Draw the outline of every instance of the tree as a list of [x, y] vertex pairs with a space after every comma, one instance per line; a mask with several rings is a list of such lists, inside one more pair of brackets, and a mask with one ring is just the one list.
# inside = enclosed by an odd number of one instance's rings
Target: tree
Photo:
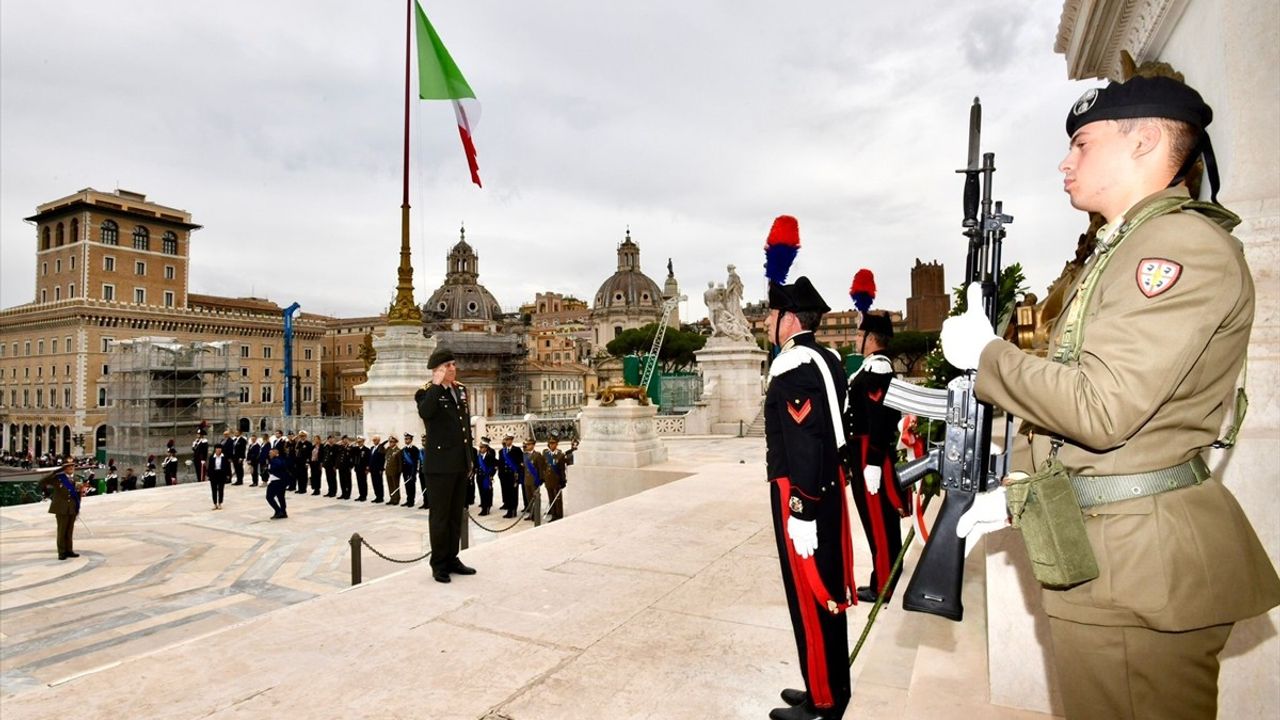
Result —
[[896, 357], [905, 367], [905, 375], [912, 376], [916, 365], [937, 345], [939, 332], [903, 331], [894, 335], [888, 343], [887, 354]]
[[[671, 328], [667, 328], [658, 356], [662, 372], [670, 373], [682, 370], [695, 362], [694, 352], [705, 345], [707, 338], [697, 333]], [[631, 354], [647, 354], [652, 346], [658, 323], [652, 323], [643, 327], [624, 331], [606, 345], [606, 349], [611, 356], [620, 357]]]
[[[1002, 337], [1017, 304], [1026, 295], [1025, 276], [1019, 262], [1006, 267], [1001, 271], [997, 299], [1001, 309], [996, 330], [997, 335]], [[925, 357], [926, 387], [944, 388], [950, 380], [961, 374], [961, 371], [955, 368], [946, 361], [940, 343]], [[953, 309], [948, 316], [953, 316], [963, 313], [967, 307], [966, 285], [962, 284], [953, 289]]]

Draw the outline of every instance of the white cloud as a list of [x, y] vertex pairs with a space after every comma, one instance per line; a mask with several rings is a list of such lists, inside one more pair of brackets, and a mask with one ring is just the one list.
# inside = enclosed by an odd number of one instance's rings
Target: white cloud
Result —
[[[413, 102], [412, 235], [418, 301], [443, 278], [444, 255], [462, 224], [481, 257], [482, 281], [508, 310], [546, 289], [589, 298], [615, 267], [615, 247], [630, 225], [647, 272], [661, 284], [669, 256], [691, 301], [684, 315], [701, 316], [701, 289], [736, 263], [752, 297], [763, 296], [761, 245], [775, 214], [797, 215], [804, 245], [793, 274], [810, 274], [833, 307], [844, 307], [849, 278], [861, 266], [876, 271], [882, 307], [904, 309], [914, 259], [944, 261], [953, 285], [964, 265], [959, 206], [968, 106], [974, 94], [984, 98], [984, 149], [998, 152], [997, 194], [1015, 216], [1005, 258], [1022, 262], [1037, 292], [1056, 276], [1086, 221], [1066, 203], [1055, 167], [1066, 141], [1061, 122], [1081, 85], [1067, 82], [1062, 58], [1051, 51], [1059, 13], [1054, 4], [996, 0], [958, 5], [745, 2], [614, 4], [578, 0], [553, 3], [428, 3], [425, 8], [485, 107], [476, 137], [484, 189], [471, 187], [448, 104]], [[331, 1], [193, 4], [146, 1], [62, 4], [31, 1], [0, 5], [0, 306], [29, 302], [34, 282], [34, 230], [22, 221], [39, 204], [84, 187], [137, 189], [158, 202], [188, 209], [203, 226], [193, 241], [192, 291], [300, 301], [306, 310], [351, 316], [377, 313], [391, 299], [400, 233], [403, 7]]]

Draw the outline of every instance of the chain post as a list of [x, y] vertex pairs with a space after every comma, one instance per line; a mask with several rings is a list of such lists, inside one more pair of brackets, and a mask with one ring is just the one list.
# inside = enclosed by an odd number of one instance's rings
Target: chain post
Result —
[[351, 546], [352, 553], [351, 562], [352, 586], [361, 584], [362, 580], [361, 546], [362, 542], [361, 536], [357, 533], [353, 533], [349, 541]]
[[542, 523], [541, 494], [541, 488], [536, 486], [534, 489], [535, 490], [533, 500], [533, 519], [535, 527], [539, 527]]
[[[460, 538], [460, 550], [465, 550], [469, 548], [470, 526], [470, 522], [463, 522], [461, 527]], [[470, 519], [470, 511], [469, 506], [464, 508], [464, 512]]]

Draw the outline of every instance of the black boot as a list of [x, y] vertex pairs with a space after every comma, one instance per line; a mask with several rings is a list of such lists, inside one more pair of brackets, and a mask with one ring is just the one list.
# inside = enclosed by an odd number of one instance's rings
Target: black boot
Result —
[[803, 704], [807, 699], [807, 695], [806, 691], [792, 688], [788, 688], [781, 691], [780, 695], [783, 702], [790, 706], [795, 706]]
[[770, 711], [769, 716], [770, 720], [823, 720], [826, 718], [833, 718], [837, 715], [825, 715], [819, 710], [809, 707], [807, 702], [798, 705], [790, 706], [783, 708], [776, 708]]

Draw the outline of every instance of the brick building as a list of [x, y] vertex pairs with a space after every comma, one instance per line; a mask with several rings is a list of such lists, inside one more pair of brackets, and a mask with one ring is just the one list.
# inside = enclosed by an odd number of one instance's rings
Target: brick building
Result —
[[[25, 219], [35, 225], [36, 284], [33, 302], [0, 310], [0, 445], [4, 450], [87, 454], [108, 450], [109, 358], [113, 342], [142, 337], [166, 337], [180, 343], [226, 341], [235, 344], [239, 372], [228, 418], [245, 430], [276, 426], [283, 411], [283, 315], [278, 304], [257, 298], [229, 298], [189, 293], [191, 233], [201, 228], [186, 211], [148, 201], [144, 194], [123, 190], [107, 193], [88, 188], [36, 207], [37, 213]], [[300, 392], [303, 414], [319, 413], [320, 344], [324, 326], [313, 316], [304, 316], [295, 321], [295, 372], [303, 376]], [[189, 447], [189, 437], [176, 438], [179, 449]]]

